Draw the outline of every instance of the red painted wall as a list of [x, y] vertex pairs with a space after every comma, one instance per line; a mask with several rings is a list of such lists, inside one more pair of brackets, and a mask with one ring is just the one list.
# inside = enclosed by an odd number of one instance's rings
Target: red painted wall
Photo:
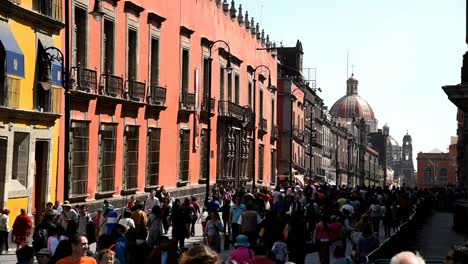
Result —
[[417, 156], [417, 187], [424, 188], [429, 188], [437, 186], [444, 186], [441, 184], [429, 184], [424, 181], [424, 168], [430, 168], [434, 171], [435, 169], [437, 176], [440, 169], [443, 168], [448, 168], [448, 183], [456, 183], [457, 179], [457, 169], [458, 169], [456, 161], [457, 153], [455, 144], [451, 144], [449, 148], [449, 153], [424, 153], [420, 152]]
[[[73, 110], [72, 119], [90, 119], [89, 138], [88, 191], [90, 195], [89, 199], [93, 199], [97, 188], [99, 143], [98, 137], [99, 125], [102, 121], [118, 122], [117, 135], [117, 150], [115, 176], [115, 193], [119, 194], [122, 188], [123, 166], [124, 122], [140, 124], [138, 190], [142, 191], [145, 185], [146, 167], [146, 152], [148, 123], [155, 123], [161, 130], [160, 186], [175, 187], [178, 177], [179, 130], [182, 125], [191, 129], [191, 150], [194, 144], [194, 114], [190, 115], [188, 123], [178, 123], [178, 115], [181, 80], [181, 42], [180, 27], [183, 26], [195, 31], [190, 38], [190, 82], [189, 92], [195, 92], [195, 69], [200, 69], [199, 88], [199, 106], [201, 106], [202, 90], [202, 53], [201, 38], [204, 37], [212, 41], [223, 40], [229, 43], [231, 53], [243, 61], [240, 66], [240, 105], [248, 105], [248, 82], [247, 65], [255, 67], [262, 64], [270, 67], [272, 84], [276, 86], [277, 58], [267, 51], [257, 49], [265, 46], [234, 19], [227, 15], [217, 6], [215, 1], [206, 0], [192, 1], [166, 1], [141, 0], [132, 2], [144, 8], [139, 17], [134, 17], [139, 20], [138, 39], [138, 81], [147, 81], [149, 77], [149, 44], [150, 39], [148, 19], [148, 12], [153, 12], [166, 19], [160, 29], [160, 72], [159, 85], [167, 87], [166, 110], [160, 112], [159, 120], [148, 120], [145, 116], [145, 106], [139, 108], [135, 120], [122, 116], [122, 104], [117, 104], [114, 117], [96, 114], [97, 101], [93, 98], [84, 112]], [[126, 77], [126, 56], [127, 18], [134, 15], [124, 12], [124, 1], [118, 1], [115, 7], [102, 0], [103, 8], [115, 11], [116, 43], [116, 52], [115, 75]], [[102, 24], [89, 15], [88, 54], [88, 69], [97, 69], [99, 80], [101, 71]], [[264, 137], [265, 150], [264, 167], [264, 184], [270, 184], [270, 152], [276, 146], [270, 144], [270, 133], [272, 124], [271, 117], [271, 97], [275, 96], [264, 87], [264, 116], [268, 121], [268, 132]], [[216, 98], [215, 113], [218, 114], [219, 84], [219, 58], [216, 45], [213, 49], [212, 96]], [[190, 152], [190, 171], [189, 180], [190, 184], [197, 184], [199, 176], [200, 149]], [[212, 119], [211, 149], [214, 153], [214, 157], [211, 161], [211, 182], [215, 179], [217, 150], [216, 143], [216, 114]], [[94, 1], [90, 0], [88, 8], [91, 12]], [[202, 127], [206, 127], [205, 123], [199, 122], [199, 134]], [[267, 72], [258, 70], [257, 72], [267, 76]], [[258, 140], [254, 149], [258, 151]], [[259, 96], [257, 87], [257, 101]]]

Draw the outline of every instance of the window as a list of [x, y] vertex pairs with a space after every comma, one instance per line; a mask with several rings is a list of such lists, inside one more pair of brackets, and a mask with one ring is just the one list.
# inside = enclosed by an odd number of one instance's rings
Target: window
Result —
[[209, 59], [205, 57], [204, 59], [203, 57], [203, 96], [204, 98], [208, 98], [210, 75], [210, 63]]
[[263, 106], [264, 108], [263, 101], [263, 90], [260, 90], [259, 97], [259, 117], [262, 118], [263, 118], [264, 114], [263, 116], [263, 109], [264, 111]]
[[264, 145], [260, 144], [259, 145], [259, 149], [258, 166], [258, 179], [259, 181], [263, 181], [264, 167]]
[[[0, 106], [8, 107], [14, 109], [19, 108], [19, 104], [20, 84], [20, 80], [7, 76], [4, 75], [4, 74], [0, 76]], [[1, 58], [0, 61], [2, 61]]]
[[115, 46], [114, 31], [115, 29], [114, 22], [110, 20], [106, 19], [104, 21], [104, 34], [103, 38], [104, 44], [103, 43], [104, 51], [103, 53], [104, 57], [104, 73], [109, 74], [107, 73], [113, 74], [114, 72], [114, 54]]
[[232, 91], [233, 93], [232, 88], [232, 73], [228, 73], [228, 77], [227, 75], [228, 81], [227, 79], [228, 85], [228, 101], [233, 102], [233, 96]]
[[277, 179], [276, 170], [276, 150], [272, 150], [271, 153], [271, 163], [270, 161], [271, 169], [270, 167], [271, 182], [272, 184], [276, 184], [276, 177]]
[[129, 190], [137, 188], [138, 170], [138, 159], [139, 137], [139, 126], [126, 126], [125, 139], [125, 153], [124, 159], [125, 163], [124, 172], [124, 189]]
[[102, 124], [100, 132], [100, 166], [99, 191], [104, 192], [114, 191], [115, 171], [116, 149], [116, 132], [117, 124]]
[[158, 85], [159, 83], [159, 39], [152, 36], [151, 41], [151, 57], [150, 76], [150, 80], [152, 85]]
[[427, 166], [424, 170], [424, 183], [427, 184], [431, 184], [432, 182], [433, 175], [432, 174], [432, 169], [428, 167]]
[[225, 100], [225, 71], [223, 67], [221, 65], [220, 70], [220, 100], [223, 101]]
[[275, 118], [275, 110], [276, 106], [275, 104], [275, 100], [276, 99], [272, 98], [271, 105], [271, 123], [273, 127], [276, 123]]
[[36, 5], [37, 3], [37, 10], [42, 14], [46, 16], [48, 16], [54, 19], [55, 20], [61, 21], [62, 19], [62, 0], [37, 0]]
[[180, 135], [179, 158], [179, 182], [188, 182], [189, 170], [190, 148], [190, 130], [181, 129], [180, 131]]
[[446, 168], [441, 168], [439, 171], [439, 177], [438, 184], [442, 185], [446, 185], [448, 182], [448, 169]]
[[71, 195], [83, 195], [87, 194], [88, 165], [89, 134], [89, 124], [86, 122], [72, 121], [71, 128], [72, 135], [71, 160]]
[[87, 19], [88, 15], [85, 9], [80, 8], [75, 5], [74, 18], [74, 28], [73, 48], [74, 57], [73, 58], [73, 63], [76, 67], [79, 63], [83, 67], [87, 67]]
[[240, 105], [240, 79], [239, 75], [235, 75], [234, 79], [235, 91], [235, 103], [239, 105]]
[[132, 80], [137, 79], [137, 58], [138, 54], [137, 47], [137, 31], [134, 29], [129, 28], [128, 31], [128, 46], [127, 61], [128, 59], [127, 66], [127, 78], [128, 80]]
[[146, 186], [154, 186], [159, 185], [159, 179], [160, 157], [160, 144], [161, 128], [149, 128], [148, 145], [147, 162], [148, 164]]
[[13, 158], [12, 179], [16, 180], [20, 183], [25, 187], [27, 187], [28, 174], [29, 154], [30, 137], [28, 133], [16, 132], [14, 134]]
[[253, 87], [252, 82], [249, 81], [248, 86], [248, 105], [252, 107], [253, 103], [252, 104], [253, 98], [252, 99], [253, 92]]
[[201, 136], [201, 154], [200, 163], [201, 161], [200, 168], [200, 179], [206, 179], [207, 168], [206, 164], [209, 159], [208, 140], [208, 136], [207, 129], [202, 129]]
[[189, 50], [187, 49], [183, 49], [182, 52], [182, 77], [182, 91], [183, 93], [187, 93], [189, 88]]

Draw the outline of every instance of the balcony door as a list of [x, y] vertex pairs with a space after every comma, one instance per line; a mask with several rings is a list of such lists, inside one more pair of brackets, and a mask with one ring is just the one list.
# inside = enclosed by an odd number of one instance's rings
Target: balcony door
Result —
[[46, 200], [47, 192], [47, 186], [49, 159], [49, 150], [50, 146], [49, 141], [36, 141], [35, 152], [35, 160], [34, 179], [34, 183], [32, 199], [32, 212], [36, 219], [40, 219], [42, 210], [45, 206], [48, 201]]

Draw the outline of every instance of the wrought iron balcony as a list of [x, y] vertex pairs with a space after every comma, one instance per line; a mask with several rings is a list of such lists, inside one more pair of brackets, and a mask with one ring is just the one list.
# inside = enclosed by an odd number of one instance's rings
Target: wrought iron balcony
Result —
[[166, 97], [166, 93], [167, 89], [165, 87], [161, 87], [156, 85], [151, 85], [150, 88], [148, 98], [148, 103], [151, 105], [165, 106]]
[[179, 104], [180, 104], [180, 110], [192, 112], [195, 110], [195, 94], [193, 93], [186, 92], [182, 92]]
[[72, 88], [76, 90], [81, 91], [95, 93], [97, 89], [97, 71], [81, 67], [80, 65], [77, 66], [72, 68], [71, 76], [74, 81], [72, 85]]
[[227, 101], [219, 101], [218, 104], [218, 113], [220, 117], [228, 117], [237, 119], [243, 122], [245, 113], [245, 108], [233, 102]]
[[299, 130], [298, 128], [294, 128], [293, 133], [293, 138], [296, 140], [300, 142], [303, 142], [304, 140], [304, 135], [303, 130]]
[[273, 125], [275, 126], [272, 126], [271, 131], [271, 138], [275, 140], [279, 139], [279, 129], [277, 125]]
[[139, 102], [144, 100], [145, 96], [145, 92], [146, 84], [143, 82], [141, 82], [133, 80], [128, 80], [126, 81], [127, 85], [127, 91], [126, 98], [130, 100]]
[[[203, 96], [203, 98], [201, 110], [202, 112], [207, 113], [208, 111], [208, 98], [207, 96]], [[215, 100], [216, 99], [212, 98], [209, 100], [211, 101], [210, 110], [210, 115], [214, 115], [215, 111]]]
[[62, 9], [63, 11], [62, 4], [62, 0], [37, 0], [37, 10], [39, 13], [58, 21], [62, 21]]
[[101, 75], [100, 86], [101, 90], [100, 93], [104, 95], [110, 96], [118, 98], [123, 98], [123, 78], [121, 77], [110, 74], [103, 74]]
[[260, 118], [259, 123], [259, 132], [266, 133], [267, 133], [267, 127], [268, 129], [267, 120], [264, 118]]

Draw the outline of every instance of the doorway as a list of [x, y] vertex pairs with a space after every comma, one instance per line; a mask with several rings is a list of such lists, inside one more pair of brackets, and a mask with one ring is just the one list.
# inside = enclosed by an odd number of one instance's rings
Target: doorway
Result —
[[2, 208], [6, 205], [6, 201], [3, 199], [5, 198], [3, 194], [5, 192], [6, 172], [7, 152], [8, 141], [7, 138], [1, 138], [0, 136], [0, 195], [0, 205]]
[[35, 150], [35, 161], [34, 182], [32, 202], [32, 212], [34, 216], [37, 220], [41, 219], [41, 213], [47, 203], [46, 198], [47, 190], [49, 158], [49, 141], [36, 141]]

